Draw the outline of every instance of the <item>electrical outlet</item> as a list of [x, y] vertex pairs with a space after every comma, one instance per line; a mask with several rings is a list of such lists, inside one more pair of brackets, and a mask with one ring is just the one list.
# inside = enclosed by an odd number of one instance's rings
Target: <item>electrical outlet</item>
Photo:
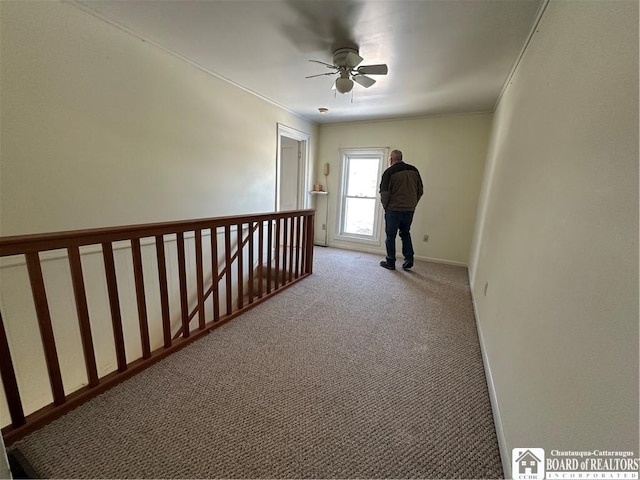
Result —
[[326, 224], [322, 224], [322, 229], [323, 231], [326, 230]]
[[428, 242], [429, 240], [429, 235], [424, 235], [423, 238], [423, 242]]

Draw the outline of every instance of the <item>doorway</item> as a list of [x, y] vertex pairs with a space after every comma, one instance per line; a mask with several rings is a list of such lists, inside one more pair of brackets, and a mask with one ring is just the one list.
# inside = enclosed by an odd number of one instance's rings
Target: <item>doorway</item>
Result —
[[276, 211], [307, 209], [309, 204], [310, 177], [309, 134], [294, 129], [278, 123], [277, 150], [276, 196]]

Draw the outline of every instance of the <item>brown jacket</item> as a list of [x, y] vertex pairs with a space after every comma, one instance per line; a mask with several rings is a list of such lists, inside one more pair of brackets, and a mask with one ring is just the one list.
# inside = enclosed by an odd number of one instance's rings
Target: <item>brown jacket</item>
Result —
[[403, 162], [399, 162], [386, 169], [382, 176], [380, 187], [381, 202], [385, 210], [400, 211], [414, 211], [418, 202], [423, 194], [423, 184], [419, 173], [416, 167]]

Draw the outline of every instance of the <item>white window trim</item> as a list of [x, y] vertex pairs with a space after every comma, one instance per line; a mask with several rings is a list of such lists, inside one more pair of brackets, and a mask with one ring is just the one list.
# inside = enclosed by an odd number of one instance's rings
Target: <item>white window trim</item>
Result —
[[383, 216], [383, 212], [379, 197], [379, 193], [376, 191], [375, 199], [376, 198], [374, 214], [373, 235], [369, 236], [345, 233], [342, 232], [342, 227], [345, 204], [343, 197], [346, 190], [346, 171], [348, 158], [352, 158], [365, 157], [369, 158], [373, 156], [380, 158], [378, 170], [378, 179], [380, 179], [386, 167], [386, 161], [389, 157], [389, 147], [373, 147], [371, 148], [348, 148], [340, 149], [340, 180], [337, 201], [337, 213], [334, 240], [337, 240], [377, 246], [381, 246], [381, 229]]

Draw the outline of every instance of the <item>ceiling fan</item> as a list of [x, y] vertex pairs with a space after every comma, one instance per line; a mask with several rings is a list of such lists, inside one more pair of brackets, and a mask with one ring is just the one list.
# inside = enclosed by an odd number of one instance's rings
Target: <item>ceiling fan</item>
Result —
[[386, 64], [368, 65], [357, 67], [364, 60], [359, 55], [357, 50], [352, 48], [339, 48], [333, 54], [333, 64], [329, 64], [318, 60], [308, 60], [311, 62], [323, 64], [328, 68], [334, 70], [333, 72], [318, 74], [305, 77], [310, 78], [327, 75], [339, 75], [333, 86], [339, 93], [347, 93], [351, 91], [355, 82], [368, 89], [372, 85], [377, 81], [366, 75], [385, 75], [389, 72]]

